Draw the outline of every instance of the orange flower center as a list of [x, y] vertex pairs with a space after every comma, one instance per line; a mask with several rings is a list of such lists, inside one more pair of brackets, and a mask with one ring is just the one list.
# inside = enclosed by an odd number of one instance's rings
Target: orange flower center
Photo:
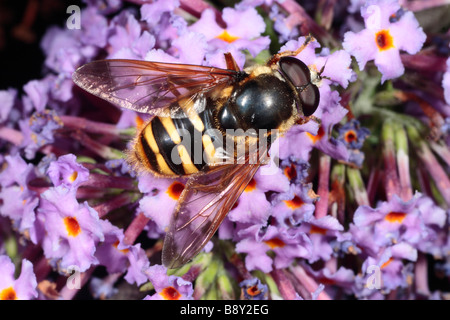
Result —
[[4, 288], [1, 292], [0, 290], [0, 300], [17, 300], [17, 296], [15, 291], [13, 287], [9, 287], [5, 289]]
[[247, 294], [250, 296], [255, 296], [261, 293], [261, 290], [257, 288], [259, 287], [257, 285], [253, 285], [255, 286], [252, 286], [246, 289]]
[[227, 30], [224, 30], [221, 34], [216, 37], [217, 38], [222, 40], [228, 43], [231, 43], [239, 39], [239, 37], [229, 34]]
[[344, 138], [347, 143], [351, 143], [357, 140], [357, 134], [354, 130], [350, 130], [346, 132]]
[[381, 269], [382, 269], [389, 265], [393, 260], [392, 256], [390, 259], [381, 265]]
[[177, 200], [178, 200], [185, 186], [181, 183], [177, 181], [174, 181], [169, 187], [167, 191], [167, 193], [172, 199]]
[[75, 171], [68, 177], [70, 178], [68, 178], [71, 183], [73, 183], [76, 179], [78, 175], [78, 173], [79, 172]]
[[68, 217], [64, 218], [64, 224], [65, 224], [68, 235], [74, 237], [78, 235], [81, 231], [81, 230], [80, 226], [76, 218], [72, 217]]
[[316, 234], [325, 235], [327, 231], [326, 229], [318, 227], [319, 226], [312, 225], [310, 230], [310, 234]]
[[245, 189], [245, 192], [249, 192], [253, 191], [256, 187], [256, 181], [252, 178], [251, 180]]
[[294, 164], [291, 164], [291, 166], [285, 168], [284, 171], [285, 176], [290, 180], [292, 180], [296, 178], [297, 177], [297, 173], [296, 168]]
[[308, 132], [306, 133], [309, 138], [310, 138], [313, 143], [314, 144], [322, 138], [325, 134], [325, 132], [322, 126], [319, 129], [317, 134], [316, 135], [312, 135], [312, 134]]
[[285, 245], [285, 244], [281, 239], [277, 238], [272, 238], [274, 239], [267, 240], [263, 242], [265, 243], [272, 249], [279, 247], [284, 247]]
[[170, 286], [163, 289], [160, 293], [161, 296], [166, 300], [179, 300], [181, 296], [181, 295], [174, 287]]
[[375, 38], [376, 43], [380, 51], [382, 51], [390, 49], [394, 47], [393, 43], [393, 39], [388, 29], [383, 29], [385, 30], [380, 30], [380, 31], [376, 33]]
[[406, 213], [402, 212], [390, 212], [385, 216], [385, 220], [392, 223], [402, 223], [406, 216]]
[[331, 279], [323, 277], [321, 278], [320, 278], [319, 282], [323, 284], [324, 285], [332, 285], [336, 284], [336, 281], [333, 279]]
[[302, 206], [304, 203], [301, 198], [296, 195], [295, 196], [292, 200], [286, 200], [284, 201], [286, 205], [290, 208], [294, 210]]
[[121, 252], [125, 254], [128, 253], [129, 249], [121, 249], [123, 250], [118, 249], [119, 241], [118, 239], [113, 245], [114, 248]]

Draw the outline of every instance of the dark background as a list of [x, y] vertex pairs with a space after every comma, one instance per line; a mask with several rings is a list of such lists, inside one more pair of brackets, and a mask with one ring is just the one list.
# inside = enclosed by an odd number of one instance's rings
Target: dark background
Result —
[[30, 80], [42, 78], [42, 71], [43, 63], [45, 58], [40, 47], [40, 42], [47, 29], [52, 25], [65, 26], [66, 20], [70, 15], [65, 12], [69, 5], [79, 5], [82, 9], [83, 5], [82, 1], [68, 0], [0, 0], [0, 90], [11, 88], [16, 88], [21, 90], [21, 87]]

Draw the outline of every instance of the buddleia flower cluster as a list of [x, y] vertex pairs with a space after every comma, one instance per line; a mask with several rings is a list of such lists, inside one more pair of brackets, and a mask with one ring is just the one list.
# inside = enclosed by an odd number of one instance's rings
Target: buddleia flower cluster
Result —
[[[298, 300], [391, 299], [448, 299], [450, 272], [449, 210], [450, 206], [450, 111], [449, 6], [447, 1], [359, 0], [337, 1], [249, 0], [223, 2], [196, 0], [84, 0], [79, 16], [80, 28], [69, 28], [69, 24], [50, 25], [39, 42], [45, 58], [40, 79], [28, 79], [22, 88], [0, 88], [0, 300], [25, 299], [202, 299]], [[276, 141], [270, 156], [279, 164], [271, 174], [264, 174], [263, 167], [254, 176], [210, 242], [194, 259], [179, 269], [169, 270], [160, 264], [163, 239], [186, 180], [158, 178], [149, 173], [136, 174], [125, 160], [125, 150], [149, 116], [115, 107], [81, 90], [71, 81], [74, 70], [88, 62], [101, 59], [127, 59], [190, 64], [226, 68], [224, 53], [230, 52], [240, 68], [264, 63], [275, 53], [300, 48], [309, 34], [315, 38], [296, 56], [315, 74], [319, 74], [320, 103], [313, 116], [318, 120], [296, 125]]]

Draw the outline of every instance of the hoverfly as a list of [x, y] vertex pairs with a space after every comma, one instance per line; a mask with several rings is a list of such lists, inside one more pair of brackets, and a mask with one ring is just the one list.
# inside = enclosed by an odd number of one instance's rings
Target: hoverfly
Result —
[[[182, 266], [197, 254], [211, 238], [261, 165], [270, 147], [269, 143], [260, 148], [258, 143], [262, 139], [274, 140], [270, 133], [274, 130], [281, 135], [297, 123], [306, 122], [317, 108], [319, 101], [319, 92], [309, 68], [294, 56], [301, 52], [313, 38], [309, 35], [302, 46], [295, 51], [285, 51], [272, 56], [265, 65], [259, 65], [240, 70], [231, 54], [225, 53], [226, 69], [193, 65], [131, 60], [104, 60], [91, 62], [79, 68], [73, 75], [73, 82], [87, 91], [120, 107], [153, 115], [136, 136], [133, 146], [128, 152], [128, 159], [138, 170], [150, 172], [160, 177], [184, 177], [188, 179], [176, 206], [164, 241], [162, 261], [167, 268], [176, 268]], [[237, 155], [236, 150], [228, 151], [222, 147], [226, 141], [236, 144], [240, 141], [257, 151], [256, 161], [249, 161], [250, 157], [255, 155], [255, 151]], [[265, 130], [263, 136], [232, 134], [239, 131]], [[196, 162], [192, 150], [196, 148], [206, 155]], [[185, 132], [191, 133], [186, 139]]]

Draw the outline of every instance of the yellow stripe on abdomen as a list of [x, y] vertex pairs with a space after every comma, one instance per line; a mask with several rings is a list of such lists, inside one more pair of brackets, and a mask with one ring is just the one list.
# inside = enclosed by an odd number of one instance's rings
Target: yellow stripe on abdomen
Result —
[[143, 130], [141, 134], [145, 140], [145, 142], [148, 146], [146, 151], [142, 142], [141, 144], [143, 153], [145, 156], [148, 167], [153, 170], [162, 175], [169, 176], [176, 176], [177, 174], [172, 171], [169, 166], [160, 152], [159, 148], [153, 133], [152, 122], [151, 124], [151, 120]]
[[182, 164], [185, 174], [191, 174], [195, 173], [199, 171], [192, 161], [191, 157], [188, 152], [184, 145], [178, 145], [177, 147], [178, 151]]
[[163, 126], [173, 142], [178, 145], [181, 141], [180, 135], [179, 135], [174, 123], [172, 119], [168, 117], [158, 117]]
[[215, 155], [215, 151], [216, 153], [215, 147], [212, 141], [210, 136], [206, 134], [205, 133], [202, 137], [202, 141], [207, 162], [210, 164], [214, 163]]

